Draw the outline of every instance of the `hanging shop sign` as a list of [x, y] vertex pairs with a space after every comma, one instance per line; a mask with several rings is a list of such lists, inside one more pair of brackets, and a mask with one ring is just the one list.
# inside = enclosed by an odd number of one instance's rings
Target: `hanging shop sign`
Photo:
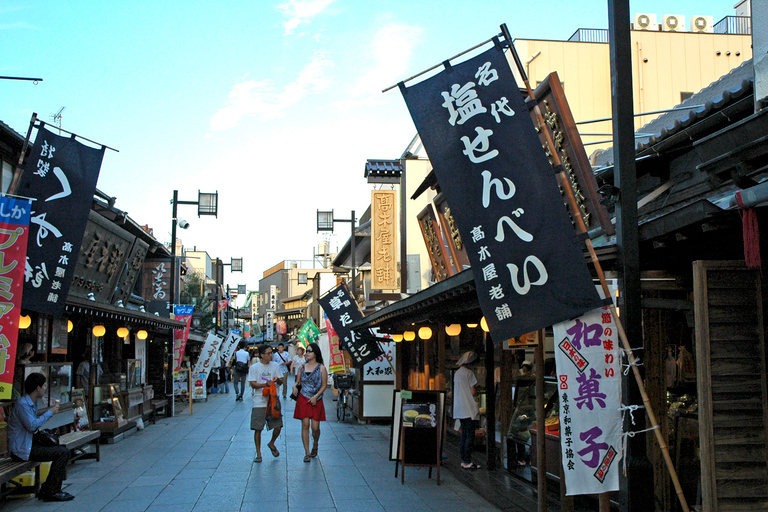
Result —
[[220, 347], [219, 356], [228, 362], [233, 355], [240, 341], [243, 339], [239, 331], [232, 329], [231, 328], [227, 337]]
[[126, 258], [122, 271], [118, 277], [117, 284], [111, 303], [115, 304], [121, 301], [125, 304], [128, 300], [141, 273], [143, 266], [149, 247], [147, 243], [134, 236], [132, 246]]
[[618, 490], [620, 469], [622, 424], [621, 408], [621, 382], [619, 341], [613, 316], [608, 305], [589, 312], [578, 318], [553, 325], [560, 409], [560, 431], [563, 471], [568, 495], [595, 494]]
[[[39, 128], [16, 195], [33, 198], [25, 273], [23, 308], [58, 317], [62, 315], [77, 261], [96, 186], [105, 148], [95, 149], [84, 145], [71, 137], [62, 137], [46, 130], [43, 124]], [[100, 255], [111, 265], [112, 254]]]
[[424, 240], [430, 260], [435, 278], [437, 282], [441, 281], [454, 274], [452, 266], [448, 254], [445, 250], [445, 246], [440, 228], [431, 205], [428, 204], [417, 216], [418, 221]]
[[433, 202], [441, 226], [447, 238], [446, 242], [453, 264], [456, 268], [456, 272], [460, 272], [469, 267], [470, 263], [467, 254], [466, 247], [462, 239], [452, 210], [448, 205], [444, 195], [442, 192], [434, 198]]
[[[113, 298], [120, 285], [120, 278], [124, 273], [126, 266], [130, 265], [129, 257], [135, 245], [136, 237], [112, 223], [94, 211], [90, 211], [82, 244], [75, 268], [69, 294], [76, 297], [87, 298], [92, 295], [95, 300], [104, 303], [114, 303]], [[142, 242], [144, 246], [142, 251], [137, 254], [142, 260], [148, 246]], [[128, 290], [128, 294], [132, 288], [133, 282], [131, 282]], [[132, 277], [137, 278], [138, 273], [134, 273]]]
[[171, 258], [153, 258], [144, 261], [143, 266], [142, 296], [147, 300], [145, 307], [148, 312], [164, 315], [167, 313], [170, 300], [170, 288]]
[[595, 290], [576, 235], [562, 202], [552, 167], [545, 157], [500, 43], [496, 39], [494, 47], [471, 59], [455, 65], [445, 62], [443, 72], [410, 87], [399, 86], [453, 214], [469, 255], [480, 305], [494, 340], [504, 340], [578, 316], [603, 304]]
[[397, 196], [395, 190], [376, 190], [371, 192], [371, 225], [372, 233], [371, 270], [372, 288], [376, 290], [393, 290], [398, 289], [397, 226], [397, 210], [396, 206]]
[[31, 206], [29, 202], [0, 196], [0, 400], [11, 400], [12, 394], [19, 327], [19, 323], [24, 283], [24, 266], [26, 258]]
[[173, 372], [174, 378], [178, 377], [178, 373], [180, 369], [189, 335], [190, 325], [194, 310], [194, 306], [188, 305], [176, 305], [174, 308], [174, 319], [185, 324], [183, 329], [173, 329], [174, 349], [174, 365]]
[[[554, 144], [573, 191], [579, 211], [575, 213], [568, 201], [564, 202], [572, 218], [577, 214], [581, 216], [588, 231], [600, 225], [608, 236], [616, 233], [605, 206], [599, 203], [601, 196], [598, 191], [598, 185], [571, 112], [558, 74], [554, 71], [534, 90], [534, 96], [542, 111], [547, 127], [537, 126], [540, 142], [552, 164], [552, 155], [545, 138], [544, 130], [549, 128]], [[539, 123], [535, 110], [531, 108], [530, 115], [535, 125]], [[557, 174], [558, 185], [562, 193], [563, 185], [559, 174]]]
[[[395, 349], [396, 343], [391, 341], [388, 341], [379, 343], [383, 351], [382, 355], [363, 366], [362, 377], [364, 381], [393, 381], [395, 377], [394, 372], [396, 365], [395, 359], [396, 353]], [[389, 335], [376, 334], [379, 337], [389, 338]]]
[[355, 367], [361, 368], [368, 362], [377, 358], [382, 355], [382, 351], [376, 342], [364, 341], [347, 327], [353, 322], [362, 319], [363, 315], [352, 296], [345, 282], [318, 300], [320, 304], [337, 334], [338, 334], [341, 346], [348, 351], [352, 358]]

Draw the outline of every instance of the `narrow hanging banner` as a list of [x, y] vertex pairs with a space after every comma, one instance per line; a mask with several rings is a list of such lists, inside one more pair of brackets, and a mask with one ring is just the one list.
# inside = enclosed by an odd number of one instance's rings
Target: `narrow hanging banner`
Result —
[[595, 494], [618, 490], [621, 453], [622, 418], [620, 410], [621, 404], [621, 381], [619, 339], [613, 316], [608, 306], [589, 312], [577, 319], [553, 325], [560, 411], [560, 433], [563, 471], [568, 495]]
[[559, 192], [554, 172], [543, 151], [500, 43], [496, 42], [494, 47], [467, 61], [454, 65], [446, 63], [443, 72], [410, 87], [401, 86], [402, 93], [467, 248], [480, 305], [494, 340], [498, 342], [543, 328], [601, 306], [602, 302], [595, 290], [578, 241]]
[[342, 282], [337, 288], [318, 300], [328, 319], [338, 335], [341, 346], [351, 354], [355, 368], [361, 368], [367, 363], [381, 356], [383, 352], [377, 343], [364, 341], [349, 328], [350, 324], [363, 318], [363, 314], [354, 300], [346, 283]]
[[[62, 315], [66, 299], [80, 253], [89, 212], [91, 207], [105, 148], [95, 149], [78, 142], [74, 137], [62, 137], [49, 131], [42, 125], [39, 129], [17, 192], [19, 196], [28, 197], [33, 199], [25, 272], [23, 308], [58, 317]], [[82, 255], [85, 260], [85, 266], [106, 274], [116, 263], [116, 255], [97, 247], [93, 251]]]
[[24, 275], [24, 265], [26, 256], [30, 214], [30, 202], [0, 196], [0, 297], [0, 367], [0, 400], [11, 400], [12, 394], [18, 337]]
[[191, 321], [193, 314], [194, 306], [188, 305], [174, 305], [174, 318], [178, 321], [183, 322], [186, 326], [182, 329], [174, 329], [174, 365], [173, 374], [174, 378], [178, 377], [178, 373], [180, 369], [188, 339]]

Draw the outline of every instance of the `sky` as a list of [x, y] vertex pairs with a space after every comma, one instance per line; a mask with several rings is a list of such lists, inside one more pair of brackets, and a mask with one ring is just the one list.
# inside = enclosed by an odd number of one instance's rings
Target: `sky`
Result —
[[[359, 218], [370, 203], [370, 186], [363, 178], [366, 159], [399, 159], [416, 133], [399, 91], [380, 91], [498, 34], [500, 24], [506, 23], [513, 38], [566, 39], [578, 28], [608, 28], [607, 3], [599, 0], [483, 1], [319, 0], [135, 1], [129, 2], [3, 0], [0, 4], [0, 76], [43, 78], [41, 83], [0, 79], [0, 120], [25, 135], [33, 112], [49, 124], [62, 107], [61, 127], [120, 151], [106, 151], [97, 188], [116, 199], [116, 206], [140, 224], [151, 226], [158, 241], [170, 244], [173, 190], [177, 190], [181, 201], [196, 201], [198, 191], [219, 193], [219, 217], [197, 217], [195, 206], [179, 205], [178, 214], [190, 224], [176, 235], [187, 249], [203, 250], [226, 263], [242, 256], [244, 273], [225, 272], [225, 284], [256, 290], [264, 271], [284, 260], [311, 260], [324, 236], [315, 232], [316, 210], [334, 210], [337, 218], [348, 219], [353, 209]], [[682, 0], [673, 3], [657, 0], [631, 1], [630, 13], [680, 14], [713, 16], [715, 22], [733, 13], [734, 1]], [[348, 239], [349, 224], [338, 224], [330, 242], [334, 251]]]

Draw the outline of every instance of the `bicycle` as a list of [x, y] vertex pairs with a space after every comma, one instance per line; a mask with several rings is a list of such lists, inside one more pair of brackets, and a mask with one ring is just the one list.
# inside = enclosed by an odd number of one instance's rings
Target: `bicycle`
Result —
[[348, 403], [348, 395], [349, 391], [352, 386], [352, 376], [349, 374], [336, 374], [334, 377], [334, 385], [339, 391], [339, 395], [337, 401], [337, 420], [341, 422], [345, 421], [347, 414], [347, 409], [351, 409]]

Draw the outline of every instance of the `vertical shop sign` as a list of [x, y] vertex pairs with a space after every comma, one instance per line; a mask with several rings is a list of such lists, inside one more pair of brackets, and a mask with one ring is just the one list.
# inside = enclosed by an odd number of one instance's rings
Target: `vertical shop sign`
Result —
[[435, 280], [439, 282], [454, 274], [452, 265], [448, 254], [445, 250], [445, 244], [443, 240], [442, 234], [431, 205], [427, 205], [417, 216], [418, 221], [428, 253], [434, 274]]
[[193, 388], [193, 399], [205, 399], [207, 395], [206, 381], [216, 357], [218, 357], [219, 348], [224, 340], [221, 337], [214, 334], [210, 333], [205, 342], [198, 359], [192, 372]]
[[399, 86], [453, 214], [470, 259], [480, 305], [494, 340], [501, 341], [578, 316], [603, 304], [594, 287], [577, 238], [562, 202], [553, 170], [542, 150], [500, 43], [496, 39], [494, 47], [467, 61], [454, 65], [446, 62], [441, 73], [410, 87]]
[[[95, 149], [84, 145], [72, 138], [65, 138], [48, 131], [43, 126], [39, 129], [16, 195], [33, 198], [25, 271], [23, 308], [58, 317], [62, 315], [66, 299], [76, 266], [105, 148]], [[95, 264], [107, 267], [115, 264], [115, 254], [103, 251], [92, 255]]]
[[235, 330], [231, 329], [226, 339], [222, 344], [220, 348], [219, 356], [224, 358], [227, 363], [234, 353], [236, 348], [239, 342], [243, 339]]
[[366, 363], [379, 357], [383, 352], [376, 342], [363, 341], [349, 328], [350, 324], [363, 318], [362, 313], [353, 298], [345, 282], [318, 300], [320, 304], [337, 334], [341, 344], [351, 355], [355, 367], [362, 368]]
[[595, 494], [618, 490], [621, 453], [621, 383], [619, 343], [613, 316], [608, 306], [593, 310], [578, 318], [553, 325], [560, 406], [560, 432], [563, 470], [568, 495]]
[[330, 363], [328, 369], [331, 373], [336, 373], [343, 372], [345, 369], [343, 355], [340, 349], [338, 335], [333, 328], [327, 316], [324, 312], [323, 315], [326, 326], [329, 344], [330, 356]]
[[0, 400], [11, 400], [16, 356], [24, 275], [24, 266], [26, 255], [30, 216], [30, 202], [0, 196]]
[[169, 258], [145, 260], [143, 263], [142, 282], [142, 291], [143, 297], [147, 299], [146, 308], [149, 313], [157, 313], [164, 316], [167, 314], [170, 301], [170, 281], [171, 259]]
[[397, 224], [396, 195], [395, 190], [379, 190], [371, 192], [372, 223], [371, 221], [372, 230], [371, 277], [373, 281], [372, 288], [378, 290], [393, 290], [398, 289], [396, 228]]
[[173, 329], [174, 346], [174, 367], [173, 372], [174, 378], [178, 377], [178, 373], [180, 369], [189, 335], [190, 325], [194, 310], [194, 306], [186, 305], [177, 305], [173, 307], [175, 320], [185, 323], [184, 329]]

